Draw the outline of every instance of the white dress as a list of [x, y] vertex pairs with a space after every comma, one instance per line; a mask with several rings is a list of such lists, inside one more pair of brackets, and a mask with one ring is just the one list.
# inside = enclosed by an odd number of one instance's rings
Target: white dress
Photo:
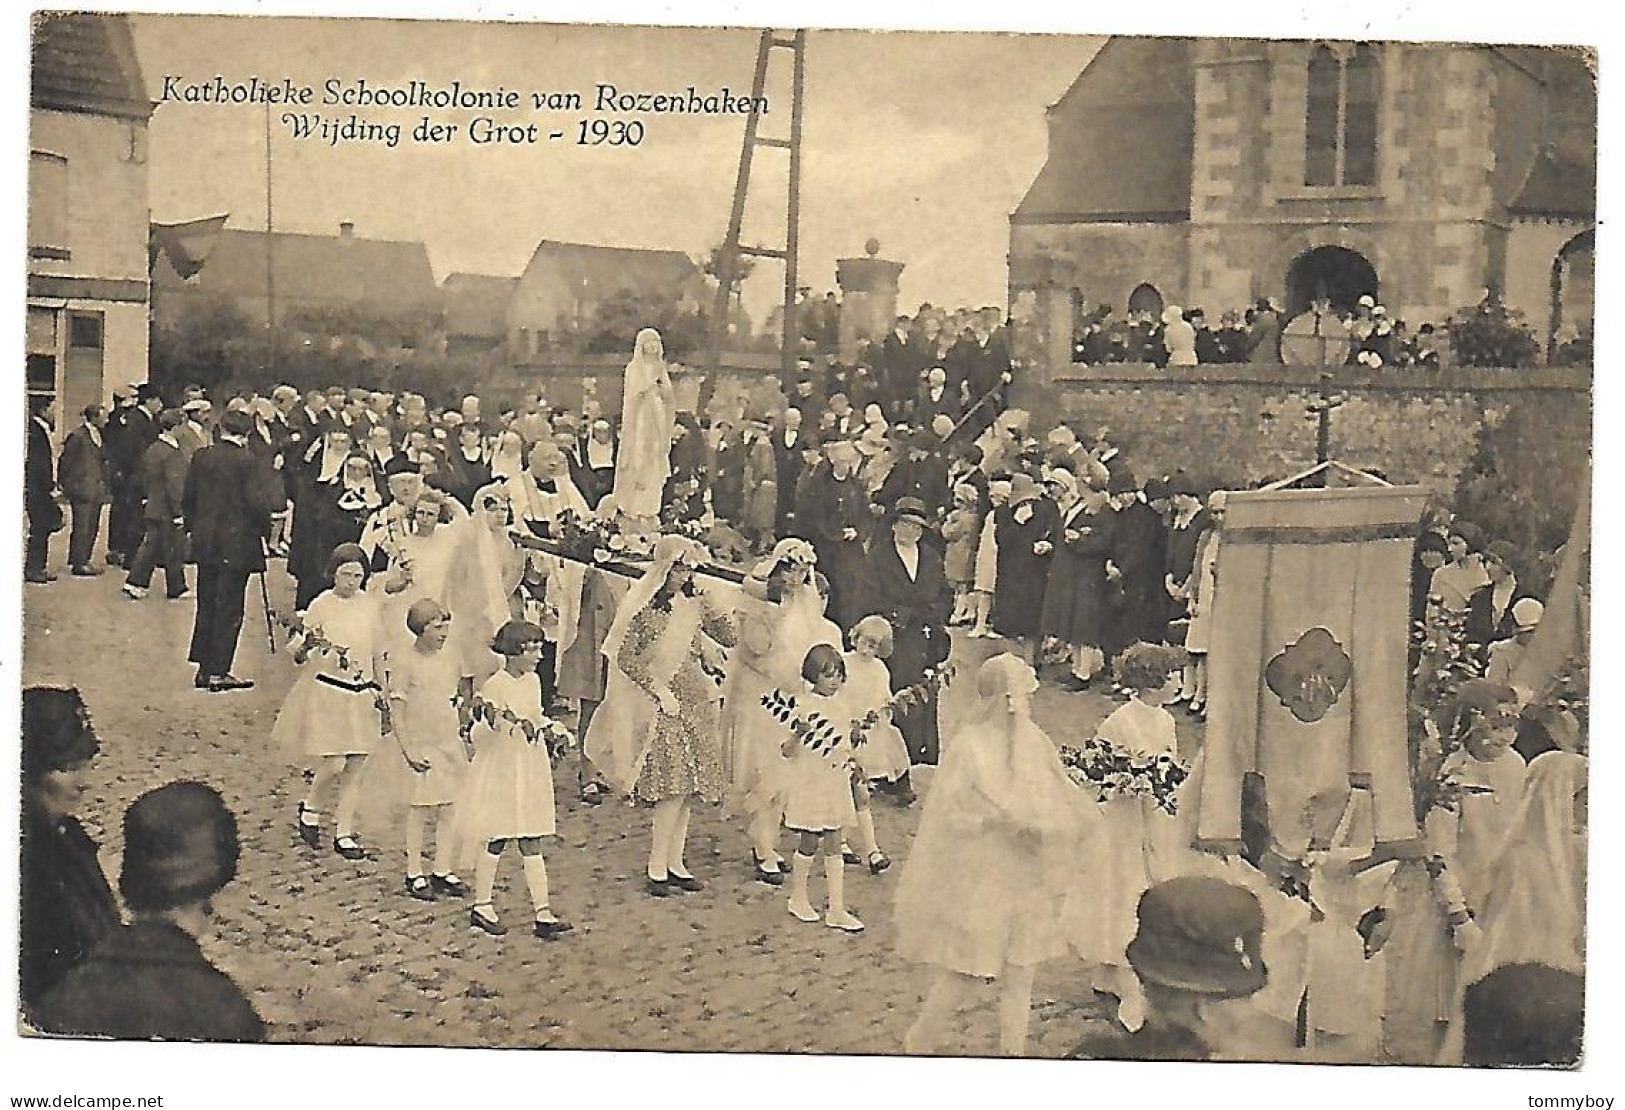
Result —
[[[475, 755], [458, 802], [458, 820], [464, 843], [482, 843], [497, 839], [549, 836], [556, 833], [555, 797], [551, 761], [545, 741], [529, 742], [520, 727], [499, 721], [495, 729], [478, 724], [472, 733]], [[514, 677], [503, 668], [479, 688], [479, 697], [497, 708], [510, 710], [522, 719], [538, 725], [544, 723], [539, 676], [533, 672]]]
[[[1079, 884], [1079, 896], [1068, 909], [1067, 920], [1074, 948], [1086, 962], [1121, 966], [1126, 964], [1125, 949], [1136, 933], [1138, 899], [1153, 883], [1192, 872], [1191, 849], [1179, 843], [1186, 825], [1161, 809], [1148, 797], [1114, 796], [1098, 806], [1102, 818]], [[1118, 708], [1101, 723], [1096, 733], [1119, 747], [1146, 756], [1178, 754], [1174, 719], [1166, 710], [1135, 699]], [[1188, 782], [1176, 793], [1176, 802], [1183, 803], [1188, 795]]]
[[272, 727], [271, 739], [300, 764], [311, 758], [370, 754], [381, 737], [373, 663], [378, 633], [379, 596], [363, 591], [347, 599], [327, 590], [311, 602], [304, 619], [305, 626], [344, 650], [342, 659], [337, 649], [319, 649], [308, 656]]
[[[856, 758], [865, 779], [895, 780], [910, 769], [910, 760], [905, 741], [887, 712], [882, 715], [881, 720], [867, 731], [865, 742], [856, 748]], [[854, 717], [861, 718], [872, 710], [884, 708], [892, 696], [890, 673], [882, 660], [850, 651], [843, 654], [847, 670], [846, 691], [851, 699]]]
[[988, 512], [984, 519], [975, 557], [972, 588], [977, 592], [992, 593], [995, 586], [997, 563], [997, 545], [995, 535], [995, 512]]
[[459, 718], [452, 701], [461, 680], [460, 658], [446, 647], [435, 653], [424, 653], [413, 647], [393, 657], [389, 679], [392, 694], [403, 698], [393, 713], [393, 723], [406, 748], [416, 757], [429, 760], [430, 770], [412, 774], [411, 806], [447, 805], [455, 800], [468, 769], [468, 759], [459, 736]]
[[797, 699], [800, 713], [805, 718], [820, 717], [836, 728], [839, 739], [828, 751], [818, 752], [803, 744], [797, 744], [783, 773], [785, 807], [784, 824], [794, 832], [828, 832], [850, 827], [857, 821], [851, 782], [851, 764], [854, 755], [850, 740], [850, 729], [856, 714], [846, 687], [834, 694], [825, 698], [807, 690]]

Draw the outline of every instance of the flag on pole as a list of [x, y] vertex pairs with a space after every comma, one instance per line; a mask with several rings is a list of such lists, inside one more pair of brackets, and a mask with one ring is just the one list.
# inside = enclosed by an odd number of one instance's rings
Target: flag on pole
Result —
[[1510, 684], [1525, 694], [1525, 700], [1539, 701], [1571, 660], [1588, 656], [1589, 646], [1590, 467], [1588, 463], [1582, 478], [1580, 499], [1562, 560], [1537, 630], [1513, 672]]
[[1212, 640], [1209, 657], [1209, 709], [1196, 835], [1199, 845], [1239, 850], [1243, 777], [1253, 772], [1262, 778], [1273, 847], [1288, 858], [1302, 858], [1312, 834], [1311, 799], [1350, 792], [1350, 775], [1370, 776], [1375, 839], [1379, 844], [1413, 840], [1416, 832], [1407, 756], [1407, 665], [1410, 561], [1427, 491], [1418, 486], [1369, 488], [1247, 491], [1230, 493], [1217, 556]]

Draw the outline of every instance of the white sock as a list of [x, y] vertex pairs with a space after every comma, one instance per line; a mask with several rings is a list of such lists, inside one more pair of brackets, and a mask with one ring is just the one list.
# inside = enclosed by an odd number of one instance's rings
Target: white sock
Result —
[[433, 874], [446, 877], [452, 874], [455, 839], [451, 831], [451, 813], [449, 807], [438, 807], [435, 831], [435, 846], [433, 866]]
[[793, 906], [810, 906], [809, 885], [814, 856], [805, 855], [798, 851], [792, 856], [790, 905]]
[[412, 878], [423, 876], [422, 854], [427, 813], [422, 807], [409, 807], [407, 814], [406, 829], [406, 853], [407, 877]]
[[866, 858], [872, 857], [880, 851], [877, 841], [871, 809], [857, 810], [856, 837]]
[[493, 903], [494, 885], [500, 855], [488, 851], [481, 853], [476, 866], [475, 883], [475, 906], [491, 907]]
[[550, 896], [547, 872], [543, 855], [522, 855], [523, 870], [536, 915], [539, 919], [548, 911]]
[[355, 816], [359, 805], [362, 781], [363, 762], [357, 761], [352, 768], [347, 767], [343, 786], [340, 793], [336, 813], [336, 834], [337, 838], [353, 837], [354, 833]]
[[833, 919], [843, 917], [846, 913], [844, 898], [844, 861], [840, 855], [824, 855], [824, 868], [827, 886], [828, 908], [828, 916]]

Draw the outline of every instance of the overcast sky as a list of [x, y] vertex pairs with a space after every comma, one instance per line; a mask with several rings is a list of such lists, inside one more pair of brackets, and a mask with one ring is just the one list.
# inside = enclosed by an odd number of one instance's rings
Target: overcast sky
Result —
[[[1101, 40], [1079, 37], [812, 31], [807, 46], [801, 237], [801, 284], [832, 289], [835, 258], [860, 255], [869, 236], [880, 239], [882, 255], [905, 262], [901, 303], [1004, 304], [1009, 214], [1041, 167], [1046, 151], [1045, 109], [1070, 86]], [[353, 219], [360, 237], [424, 240], [438, 279], [453, 271], [517, 275], [541, 238], [705, 252], [724, 235], [744, 123], [743, 116], [648, 116], [645, 139], [637, 150], [573, 146], [578, 112], [537, 115], [527, 109], [504, 118], [545, 124], [539, 146], [475, 147], [462, 135], [445, 145], [297, 142], [281, 124], [273, 124], [274, 210], [277, 230], [334, 233], [340, 220]], [[599, 81], [629, 90], [750, 92], [757, 42], [756, 31], [141, 15], [133, 20], [144, 76], [156, 100], [168, 74], [186, 82], [284, 78], [319, 88], [328, 77], [397, 86], [417, 77], [429, 83], [581, 92], [589, 110]], [[232, 227], [264, 227], [265, 113], [259, 106], [160, 104], [151, 122], [151, 202], [154, 219], [163, 223], [228, 212]], [[758, 149], [745, 239], [782, 246], [785, 154]], [[789, 127], [789, 51], [776, 52], [764, 133], [786, 135]], [[746, 294], [757, 317], [782, 294], [782, 269], [765, 263]], [[413, 126], [423, 111], [353, 109], [362, 117]], [[475, 112], [429, 112], [437, 119], [467, 124]], [[346, 119], [352, 109], [314, 107], [304, 110]], [[546, 141], [547, 131], [565, 130], [564, 141]]]

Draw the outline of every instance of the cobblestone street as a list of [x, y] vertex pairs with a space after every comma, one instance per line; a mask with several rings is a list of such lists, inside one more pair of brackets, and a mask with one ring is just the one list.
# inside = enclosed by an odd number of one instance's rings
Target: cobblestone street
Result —
[[[256, 679], [255, 689], [230, 695], [195, 692], [185, 655], [192, 601], [130, 600], [119, 593], [120, 571], [27, 588], [25, 683], [75, 683], [83, 690], [103, 743], [84, 817], [105, 846], [104, 865], [116, 876], [121, 812], [141, 792], [176, 778], [198, 778], [219, 787], [239, 816], [244, 850], [239, 879], [215, 899], [221, 928], [205, 950], [246, 989], [277, 1040], [285, 1042], [895, 1054], [923, 996], [929, 974], [894, 957], [889, 917], [893, 886], [908, 854], [919, 812], [876, 796], [878, 838], [896, 864], [880, 877], [850, 866], [847, 897], [869, 928], [857, 937], [797, 922], [786, 913], [784, 892], [753, 881], [745, 833], [712, 809], [695, 813], [687, 863], [708, 889], [682, 898], [650, 899], [641, 887], [649, 833], [647, 814], [614, 801], [595, 808], [576, 801], [572, 771], [558, 773], [559, 838], [546, 846], [554, 905], [578, 930], [560, 943], [536, 940], [525, 928], [529, 908], [516, 860], [504, 860], [496, 901], [513, 932], [495, 939], [469, 929], [466, 902], [421, 903], [405, 895], [400, 831], [363, 825], [369, 858], [357, 864], [304, 847], [293, 830], [301, 774], [268, 746], [269, 729], [295, 671], [285, 651], [268, 654], [257, 583], [252, 583], [236, 673]], [[1035, 994], [1031, 1055], [1061, 1056], [1100, 1013], [1081, 964], [1062, 959], [1041, 969]], [[1058, 743], [1082, 739], [1112, 706], [1108, 697], [1043, 689], [1036, 713]], [[963, 1014], [949, 1052], [990, 1055], [996, 1047], [992, 996]], [[961, 680], [944, 694], [942, 717], [949, 741], [972, 684]], [[955, 658], [967, 668], [995, 649], [998, 641], [959, 641]], [[290, 585], [277, 563], [269, 575], [273, 607], [288, 605]], [[917, 775], [922, 796], [930, 790], [929, 771]]]

